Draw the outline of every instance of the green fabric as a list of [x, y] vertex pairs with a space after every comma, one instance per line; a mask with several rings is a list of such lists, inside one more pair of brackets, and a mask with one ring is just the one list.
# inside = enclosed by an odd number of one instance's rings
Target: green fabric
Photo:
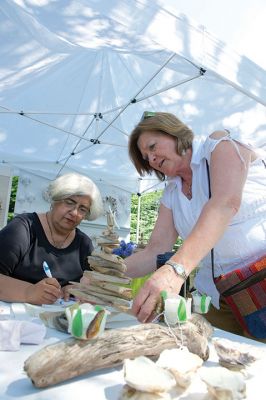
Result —
[[136, 296], [143, 285], [152, 274], [151, 273], [141, 277], [137, 278], [133, 278], [132, 282], [131, 283], [132, 294], [133, 298]]

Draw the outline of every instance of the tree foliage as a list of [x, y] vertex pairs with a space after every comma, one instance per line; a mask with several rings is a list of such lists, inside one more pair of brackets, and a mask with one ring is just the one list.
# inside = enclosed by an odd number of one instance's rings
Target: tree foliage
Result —
[[17, 190], [18, 186], [18, 176], [14, 176], [12, 179], [12, 183], [10, 199], [8, 214], [8, 222], [12, 219], [14, 215], [14, 211], [16, 199]]
[[[131, 217], [130, 240], [139, 243], [147, 244], [155, 224], [158, 214], [160, 203], [160, 199], [162, 195], [162, 190], [152, 192], [143, 194], [140, 199], [140, 215], [139, 232], [139, 236], [138, 241], [136, 236], [137, 226], [138, 200], [139, 195], [132, 195], [131, 202]], [[174, 249], [177, 250], [182, 243], [182, 239], [179, 237], [174, 245]]]
[[159, 190], [154, 192], [142, 194], [140, 198], [140, 217], [139, 232], [139, 236], [138, 241], [136, 236], [137, 226], [138, 200], [138, 195], [132, 195], [131, 204], [131, 240], [137, 242], [142, 242], [147, 243], [152, 231], [157, 218], [161, 195], [163, 191]]

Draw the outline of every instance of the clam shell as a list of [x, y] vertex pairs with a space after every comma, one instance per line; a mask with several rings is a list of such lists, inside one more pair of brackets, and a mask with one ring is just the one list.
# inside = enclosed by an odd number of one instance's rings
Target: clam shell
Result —
[[242, 399], [246, 397], [246, 385], [242, 374], [238, 372], [234, 372], [222, 367], [202, 367], [199, 372], [201, 378], [207, 386], [209, 394], [216, 400], [238, 400]]
[[185, 388], [189, 386], [194, 375], [198, 368], [202, 366], [203, 361], [200, 357], [195, 354], [191, 353], [187, 348], [183, 347], [184, 348], [165, 350], [161, 353], [159, 358], [156, 364], [159, 366], [168, 370], [172, 373], [176, 380], [176, 383], [183, 388]]
[[171, 396], [170, 394], [165, 392], [157, 393], [152, 393], [142, 392], [132, 388], [130, 386], [126, 385], [125, 385], [119, 398], [119, 400], [171, 400]]
[[220, 364], [221, 364], [230, 368], [235, 366], [242, 367], [249, 365], [260, 358], [261, 356], [256, 348], [250, 345], [237, 343], [231, 341], [227, 339], [213, 339], [213, 344], [215, 348], [217, 355], [218, 355]]
[[65, 313], [64, 311], [55, 312], [51, 312], [47, 311], [48, 312], [40, 312], [39, 317], [47, 327], [57, 329], [55, 330], [61, 331], [67, 333], [68, 331], [68, 322], [66, 318]]
[[175, 386], [176, 384], [175, 380], [172, 374], [166, 370], [165, 370], [146, 357], [140, 356], [133, 360], [127, 359], [124, 362], [124, 377], [126, 382], [130, 387], [143, 392], [154, 393], [166, 392]]

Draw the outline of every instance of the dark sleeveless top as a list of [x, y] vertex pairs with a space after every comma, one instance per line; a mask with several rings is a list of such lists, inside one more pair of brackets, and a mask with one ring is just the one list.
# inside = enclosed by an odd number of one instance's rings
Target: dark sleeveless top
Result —
[[0, 273], [25, 281], [36, 283], [46, 277], [43, 268], [43, 262], [46, 261], [50, 268], [52, 274], [59, 282], [62, 286], [66, 285], [69, 281], [79, 281], [82, 276], [85, 269], [90, 269], [86, 259], [91, 253], [93, 249], [92, 241], [88, 236], [77, 228], [75, 238], [69, 246], [63, 249], [59, 249], [51, 245], [46, 236], [37, 214], [35, 213], [27, 213], [18, 215], [0, 231]]

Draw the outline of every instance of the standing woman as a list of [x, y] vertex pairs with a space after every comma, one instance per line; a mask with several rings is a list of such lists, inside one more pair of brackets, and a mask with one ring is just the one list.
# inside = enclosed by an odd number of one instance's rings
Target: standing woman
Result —
[[[0, 231], [0, 300], [12, 302], [26, 302], [34, 304], [50, 304], [63, 296], [66, 300], [69, 296], [67, 290], [69, 281], [79, 281], [83, 274], [84, 270], [88, 268], [87, 256], [91, 254], [93, 248], [91, 240], [88, 236], [77, 228], [83, 219], [93, 220], [99, 217], [103, 211], [102, 198], [96, 185], [87, 177], [74, 173], [70, 173], [61, 176], [52, 182], [47, 189], [51, 204], [50, 210], [45, 213], [27, 213], [18, 215]], [[47, 277], [43, 268], [44, 261], [50, 268], [52, 277]]]
[[[206, 137], [195, 137], [190, 128], [172, 114], [160, 112], [146, 112], [130, 136], [129, 145], [129, 154], [138, 172], [142, 175], [153, 172], [163, 181], [168, 176], [169, 182], [163, 194], [157, 220], [149, 242], [145, 249], [131, 256], [126, 259], [128, 274], [134, 277], [141, 276], [156, 270], [156, 258], [158, 254], [171, 251], [179, 234], [184, 241], [183, 246], [171, 257], [170, 262], [160, 267], [144, 285], [134, 300], [133, 311], [141, 322], [151, 321], [155, 316], [155, 309], [162, 290], [178, 294], [185, 279], [198, 266], [199, 270], [195, 282], [196, 287], [200, 293], [208, 294], [212, 300], [212, 308], [207, 318], [214, 326], [241, 335], [246, 334], [233, 316], [230, 309], [220, 298], [212, 278], [211, 248], [214, 248], [214, 276], [216, 277], [255, 262], [266, 255], [266, 175], [265, 162], [256, 150], [232, 138], [227, 131], [217, 131]], [[211, 197], [209, 194], [207, 163], [209, 167]], [[265, 299], [265, 293], [260, 294]]]

